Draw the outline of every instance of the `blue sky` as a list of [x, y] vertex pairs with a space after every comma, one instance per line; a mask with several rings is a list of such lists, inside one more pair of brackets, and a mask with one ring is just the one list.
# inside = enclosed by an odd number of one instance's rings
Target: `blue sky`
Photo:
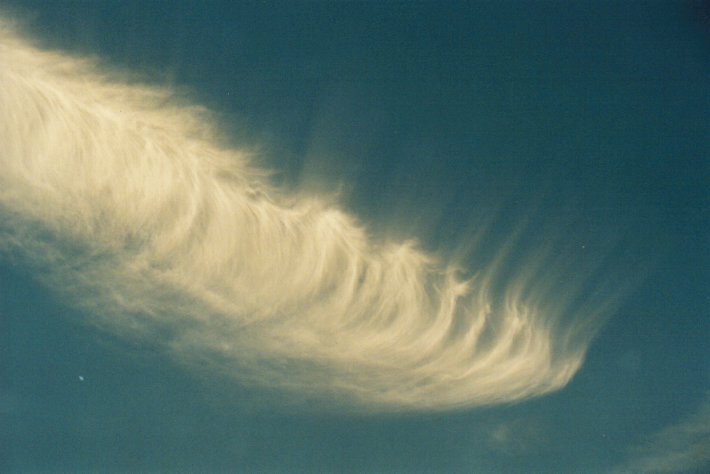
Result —
[[[529, 284], [545, 287], [545, 298], [569, 302], [569, 310], [615, 300], [612, 312], [589, 346], [583, 366], [561, 390], [524, 401], [442, 411], [368, 414], [320, 410], [317, 403], [305, 412], [276, 401], [266, 408], [253, 408], [253, 399], [273, 396], [199, 369], [187, 369], [148, 341], [121, 337], [86, 323], [70, 297], [41, 283], [43, 270], [10, 251], [0, 261], [0, 467], [9, 472], [162, 470], [310, 472], [702, 472], [710, 469], [710, 288], [708, 135], [710, 10], [701, 2], [121, 2], [1, 2], [4, 12], [25, 20], [26, 32], [44, 48], [99, 58], [109, 71], [129, 71], [143, 81], [176, 89], [214, 111], [230, 147], [250, 149], [259, 167], [273, 170], [272, 183], [282, 191], [323, 196], [338, 193], [339, 206], [358, 218], [374, 237], [393, 240], [416, 239], [425, 251], [451, 258], [485, 231], [481, 241], [458, 262], [469, 275], [495, 256], [513, 232], [521, 232], [499, 285], [530, 269], [525, 258], [540, 247], [551, 247], [553, 264], [537, 266]], [[573, 298], [569, 282], [582, 281]]]

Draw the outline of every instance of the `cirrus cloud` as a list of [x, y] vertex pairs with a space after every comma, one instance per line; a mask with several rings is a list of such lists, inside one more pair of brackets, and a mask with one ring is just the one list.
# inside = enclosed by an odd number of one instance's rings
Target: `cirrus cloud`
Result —
[[176, 99], [171, 91], [118, 79], [111, 69], [71, 55], [38, 48], [18, 34], [8, 21], [0, 24], [0, 247], [5, 255], [21, 255], [45, 284], [83, 310], [88, 322], [113, 333], [159, 345], [183, 362], [211, 369], [248, 385], [342, 403], [368, 410], [440, 410], [511, 402], [545, 394], [565, 386], [581, 366], [588, 344], [611, 307], [613, 298], [591, 298], [580, 304], [581, 278], [566, 278], [551, 249], [536, 250], [510, 268], [502, 269], [510, 244], [472, 272], [472, 279], [461, 279], [458, 262], [447, 262], [419, 248], [414, 241], [390, 242], [368, 232], [356, 218], [324, 197], [289, 193], [272, 187], [266, 172], [254, 164], [248, 153], [221, 139], [215, 121], [205, 109]]

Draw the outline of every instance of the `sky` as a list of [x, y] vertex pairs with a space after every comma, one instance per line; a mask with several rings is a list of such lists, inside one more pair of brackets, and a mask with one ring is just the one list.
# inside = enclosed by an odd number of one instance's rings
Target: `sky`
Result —
[[584, 472], [707, 472], [710, 468], [710, 167], [708, 163], [710, 94], [710, 8], [706, 2], [381, 2], [1, 1], [0, 6], [0, 469], [4, 472]]

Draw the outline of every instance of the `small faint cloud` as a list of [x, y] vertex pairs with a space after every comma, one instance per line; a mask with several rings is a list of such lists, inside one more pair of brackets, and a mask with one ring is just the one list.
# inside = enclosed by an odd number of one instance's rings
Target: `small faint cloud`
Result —
[[486, 431], [488, 438], [488, 443], [491, 448], [501, 453], [514, 456], [521, 455], [540, 448], [548, 438], [546, 426], [541, 421], [525, 417], [527, 418], [517, 418], [493, 424]]
[[708, 392], [697, 412], [678, 423], [670, 426], [654, 434], [643, 443], [631, 449], [631, 459], [624, 465], [614, 471], [620, 473], [670, 473], [693, 472], [710, 472], [710, 392]]

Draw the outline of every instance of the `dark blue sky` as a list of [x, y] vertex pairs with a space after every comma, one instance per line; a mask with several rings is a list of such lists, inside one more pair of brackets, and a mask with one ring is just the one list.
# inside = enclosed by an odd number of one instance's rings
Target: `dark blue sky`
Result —
[[438, 252], [464, 245], [478, 218], [494, 215], [490, 234], [481, 251], [494, 247], [521, 219], [533, 220], [525, 235], [532, 245], [554, 233], [566, 255], [576, 247], [583, 265], [595, 267], [614, 289], [632, 281], [620, 304], [590, 348], [584, 367], [563, 391], [520, 404], [432, 415], [352, 416], [251, 412], [208, 380], [182, 370], [161, 355], [75, 323], [70, 309], [33, 282], [32, 272], [6, 258], [0, 266], [0, 470], [14, 472], [57, 470], [342, 471], [393, 472], [654, 472], [699, 472], [710, 469], [710, 188], [710, 61], [710, 8], [704, 2], [181, 2], [69, 2], [1, 1], [6, 10], [28, 20], [29, 30], [46, 47], [92, 55], [150, 82], [175, 86], [218, 113], [231, 143], [258, 149], [258, 161], [275, 172], [274, 182], [284, 187], [306, 186], [316, 192], [343, 191], [342, 204], [376, 232], [419, 238], [425, 248]]

